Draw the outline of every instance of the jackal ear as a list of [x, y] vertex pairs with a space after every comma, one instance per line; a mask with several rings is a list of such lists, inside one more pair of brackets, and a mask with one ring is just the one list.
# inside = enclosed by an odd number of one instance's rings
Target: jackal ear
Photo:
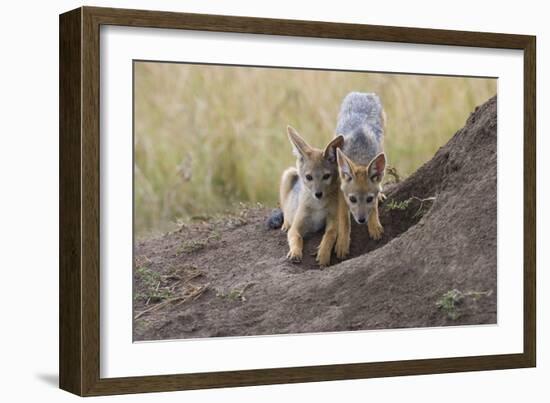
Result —
[[347, 182], [351, 181], [355, 177], [354, 173], [353, 164], [345, 154], [344, 154], [338, 147], [336, 151], [337, 156], [338, 168], [340, 175], [341, 179]]
[[287, 129], [288, 137], [293, 147], [293, 152], [297, 157], [302, 158], [306, 157], [312, 152], [312, 148], [297, 132], [294, 128], [289, 125], [288, 124]]
[[368, 170], [368, 175], [370, 179], [374, 182], [381, 182], [383, 178], [385, 170], [386, 164], [386, 158], [384, 153], [380, 153], [369, 163]]
[[344, 139], [342, 135], [339, 135], [336, 137], [328, 144], [323, 152], [323, 157], [330, 162], [336, 162], [337, 157], [336, 156], [336, 151], [337, 149], [342, 147], [343, 145]]

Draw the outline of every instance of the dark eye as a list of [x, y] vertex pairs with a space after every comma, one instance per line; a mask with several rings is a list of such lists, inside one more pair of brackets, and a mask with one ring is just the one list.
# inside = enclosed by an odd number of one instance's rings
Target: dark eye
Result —
[[325, 180], [329, 179], [331, 175], [327, 173], [328, 174], [324, 174], [323, 176], [323, 180]]
[[355, 204], [356, 202], [357, 204], [357, 198], [354, 196], [350, 196], [349, 198], [350, 202]]
[[371, 203], [373, 200], [373, 196], [368, 196], [366, 200], [368, 202], [366, 203]]
[[308, 181], [314, 180], [313, 179], [312, 175], [309, 174], [305, 176]]

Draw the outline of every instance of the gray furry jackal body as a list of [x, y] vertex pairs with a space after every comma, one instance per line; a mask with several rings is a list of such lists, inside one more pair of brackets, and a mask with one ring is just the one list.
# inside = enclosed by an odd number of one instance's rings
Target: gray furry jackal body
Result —
[[302, 261], [303, 239], [307, 234], [313, 233], [325, 228], [322, 240], [318, 248], [316, 261], [322, 266], [326, 266], [330, 264], [332, 250], [336, 241], [337, 231], [337, 217], [339, 186], [336, 158], [336, 149], [342, 145], [343, 139], [340, 135], [335, 138], [322, 150], [310, 146], [290, 125], [287, 129], [289, 139], [293, 147], [293, 151], [297, 158], [296, 167], [288, 168], [282, 175], [280, 187], [280, 204], [284, 218], [282, 230], [287, 232], [289, 251], [287, 257], [294, 262]]
[[362, 224], [367, 223], [369, 235], [374, 239], [380, 239], [384, 230], [379, 219], [378, 207], [379, 199], [383, 198], [381, 184], [385, 172], [386, 158], [383, 149], [385, 122], [385, 114], [379, 98], [376, 94], [352, 92], [345, 97], [342, 103], [337, 122], [336, 133], [344, 137], [344, 144], [341, 150], [337, 149], [337, 159], [341, 190], [338, 202], [338, 223], [337, 240], [335, 250], [338, 258], [344, 258], [349, 254], [350, 240], [350, 212], [357, 223]]

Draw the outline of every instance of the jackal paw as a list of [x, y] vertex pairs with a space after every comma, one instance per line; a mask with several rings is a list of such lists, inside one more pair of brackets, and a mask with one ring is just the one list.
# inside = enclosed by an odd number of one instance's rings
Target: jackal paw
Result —
[[382, 235], [384, 231], [382, 225], [378, 224], [368, 225], [368, 230], [369, 234], [372, 239], [377, 240], [381, 239]]
[[379, 192], [378, 195], [378, 201], [380, 202], [384, 202], [387, 198], [387, 197], [383, 192]]
[[287, 232], [289, 229], [290, 228], [290, 224], [285, 221], [281, 227], [281, 231], [283, 232]]
[[317, 254], [316, 261], [321, 267], [325, 267], [330, 265], [331, 254], [330, 250], [328, 251], [319, 249], [318, 253]]
[[345, 240], [338, 239], [336, 243], [335, 248], [336, 255], [338, 259], [343, 259], [347, 257], [349, 253], [350, 245], [350, 240], [348, 239], [343, 239]]
[[287, 259], [291, 261], [293, 263], [300, 263], [302, 260], [302, 251], [296, 250], [290, 250], [287, 255]]

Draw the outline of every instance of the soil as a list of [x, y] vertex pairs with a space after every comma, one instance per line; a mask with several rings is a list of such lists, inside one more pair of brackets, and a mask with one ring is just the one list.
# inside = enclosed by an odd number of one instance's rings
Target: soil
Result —
[[316, 265], [313, 254], [321, 238], [320, 233], [305, 241], [304, 260], [300, 265], [286, 261], [287, 245], [285, 234], [265, 225], [271, 209], [263, 207], [245, 208], [240, 214], [184, 225], [177, 231], [139, 242], [135, 245], [134, 306], [134, 340], [148, 340], [257, 335], [482, 324], [495, 324], [497, 319], [497, 101], [495, 96], [473, 112], [462, 129], [425, 164], [406, 180], [384, 187], [387, 198], [381, 207], [381, 219], [385, 232], [380, 242], [368, 238], [366, 226], [352, 225], [351, 256], [322, 270]]

